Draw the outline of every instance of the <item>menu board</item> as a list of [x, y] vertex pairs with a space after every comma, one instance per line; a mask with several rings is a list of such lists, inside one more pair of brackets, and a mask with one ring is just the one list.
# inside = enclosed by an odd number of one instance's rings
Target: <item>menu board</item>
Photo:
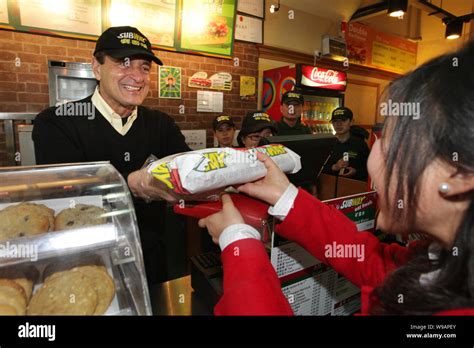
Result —
[[182, 0], [182, 13], [180, 33], [180, 48], [186, 51], [190, 51], [205, 52], [211, 54], [231, 56], [233, 48], [233, 32], [235, 17], [235, 0]]
[[373, 67], [398, 73], [404, 73], [416, 66], [417, 48], [417, 43], [412, 42], [396, 36], [378, 32], [374, 29], [361, 23], [356, 22], [348, 24], [348, 30], [346, 36], [349, 62], [353, 63]]
[[153, 45], [173, 47], [175, 43], [175, 29], [176, 7], [177, 0], [111, 0], [108, 13], [109, 17], [109, 22], [111, 26], [122, 26], [127, 25], [137, 27], [150, 41]]
[[101, 0], [74, 0], [49, 2], [41, 0], [18, 0], [18, 4], [20, 12], [20, 25], [22, 26], [66, 32], [78, 33], [97, 36], [101, 34], [102, 30], [101, 11]]
[[[272, 241], [271, 262], [276, 271], [282, 286], [282, 291], [288, 300], [295, 315], [350, 315], [360, 310], [360, 289], [330, 267], [323, 264], [298, 244], [287, 240], [274, 233]], [[358, 231], [364, 231], [373, 232], [375, 227], [376, 192], [369, 192], [330, 200], [323, 202], [338, 209], [355, 223]], [[364, 251], [360, 245], [347, 248], [351, 255], [339, 255], [341, 245], [334, 244], [325, 246], [326, 257], [352, 257], [362, 260], [365, 256]]]
[[7, 0], [0, 0], [0, 23], [9, 23], [8, 10], [7, 4]]
[[231, 58], [233, 51], [234, 29], [237, 0], [0, 0], [0, 23], [3, 28], [36, 33], [85, 39], [97, 39], [103, 31], [112, 26], [132, 26], [138, 28], [150, 41], [154, 48], [161, 48], [181, 52], [191, 52], [216, 57]]

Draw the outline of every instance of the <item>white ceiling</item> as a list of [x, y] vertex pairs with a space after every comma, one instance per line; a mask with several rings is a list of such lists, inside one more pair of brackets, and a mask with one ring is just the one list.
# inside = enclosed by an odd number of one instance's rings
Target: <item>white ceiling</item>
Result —
[[[281, 5], [309, 13], [317, 16], [335, 20], [349, 20], [355, 11], [360, 7], [364, 0], [281, 0]], [[272, 4], [278, 2], [275, 0], [268, 0], [267, 3]]]

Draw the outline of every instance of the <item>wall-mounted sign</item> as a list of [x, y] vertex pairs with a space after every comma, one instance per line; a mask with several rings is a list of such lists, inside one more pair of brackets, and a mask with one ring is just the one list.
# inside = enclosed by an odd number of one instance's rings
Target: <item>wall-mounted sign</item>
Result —
[[249, 76], [240, 76], [240, 96], [243, 97], [251, 96], [255, 95], [256, 91], [256, 81], [255, 77]]
[[347, 84], [347, 77], [346, 72], [329, 69], [322, 68], [313, 66], [303, 65], [298, 65], [297, 72], [297, 84], [307, 87], [312, 87], [328, 89], [340, 91], [345, 91]]
[[236, 19], [235, 32], [235, 39], [237, 40], [249, 42], [263, 44], [263, 21], [262, 19], [238, 14]]
[[181, 68], [177, 67], [159, 66], [159, 97], [162, 98], [177, 99], [181, 99]]
[[189, 78], [188, 85], [189, 87], [198, 88], [204, 88], [217, 90], [230, 91], [232, 90], [232, 75], [228, 73], [221, 72], [214, 74], [209, 78], [207, 72], [196, 72], [193, 76]]
[[7, 4], [7, 0], [0, 0], [0, 23], [9, 23], [8, 11]]
[[198, 130], [181, 130], [181, 133], [184, 135], [186, 144], [193, 150], [198, 150], [207, 148], [206, 147], [206, 130], [204, 129], [200, 129]]
[[417, 49], [418, 44], [399, 37], [379, 32], [369, 26], [356, 22], [348, 24], [348, 30], [346, 36], [349, 62], [351, 63], [374, 67], [398, 73], [404, 73], [416, 66]]
[[231, 56], [233, 48], [233, 36], [236, 9], [235, 0], [182, 0], [182, 6], [181, 10], [182, 14], [180, 33], [181, 41], [180, 48], [184, 50], [209, 53], [210, 54]]
[[223, 112], [223, 93], [221, 92], [201, 91], [197, 91], [197, 112]]
[[214, 57], [231, 58], [233, 53], [236, 6], [237, 0], [101, 0], [0, 0], [0, 26], [5, 29], [51, 35], [63, 37], [96, 40], [109, 26], [121, 26], [128, 25], [136, 27], [147, 36], [153, 47], [180, 52], [191, 52]]
[[264, 17], [265, 0], [238, 0], [238, 4], [237, 11], [243, 13], [262, 18]]
[[91, 0], [87, 1], [81, 0], [57, 1], [49, 6], [45, 6], [45, 1], [41, 0], [19, 0], [18, 4], [20, 12], [20, 20], [21, 26], [31, 27], [56, 31], [70, 32], [98, 36], [102, 33], [101, 0]]
[[176, 9], [176, 0], [111, 0], [108, 12], [110, 25], [113, 26], [122, 26], [127, 25], [136, 27], [145, 34], [153, 45], [173, 47], [174, 45]]

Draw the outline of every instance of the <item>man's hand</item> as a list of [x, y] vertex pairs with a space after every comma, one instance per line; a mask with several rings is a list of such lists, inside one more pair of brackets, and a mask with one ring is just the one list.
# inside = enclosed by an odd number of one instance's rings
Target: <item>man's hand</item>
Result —
[[147, 201], [156, 200], [165, 200], [173, 203], [177, 202], [181, 198], [176, 194], [174, 194], [171, 190], [166, 187], [166, 185], [158, 180], [154, 179], [152, 175], [148, 173], [146, 168], [130, 173], [127, 179], [129, 187], [132, 193], [136, 197], [141, 198]]
[[252, 197], [265, 201], [271, 205], [275, 205], [291, 183], [286, 176], [270, 157], [259, 152], [257, 152], [257, 157], [265, 166], [267, 170], [267, 173], [265, 177], [255, 182], [242, 185], [236, 188], [239, 191], [245, 193]]
[[343, 161], [345, 160], [341, 159], [336, 162], [336, 163], [332, 165], [331, 169], [334, 171], [339, 171], [340, 169], [348, 167], [349, 163], [348, 161]]
[[207, 228], [209, 233], [211, 236], [214, 243], [219, 244], [219, 238], [223, 231], [229, 226], [236, 224], [241, 224], [245, 223], [240, 213], [234, 205], [231, 198], [228, 194], [221, 195], [222, 205], [222, 210], [219, 212], [202, 219], [198, 223], [201, 228]]
[[339, 174], [340, 176], [347, 177], [351, 177], [355, 175], [356, 173], [357, 172], [355, 168], [351, 167], [346, 167], [344, 173]]

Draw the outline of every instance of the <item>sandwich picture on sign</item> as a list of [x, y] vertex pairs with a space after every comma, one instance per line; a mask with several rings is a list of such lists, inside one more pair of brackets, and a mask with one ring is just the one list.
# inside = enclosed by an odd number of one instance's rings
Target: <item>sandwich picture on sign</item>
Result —
[[177, 67], [163, 66], [159, 66], [159, 98], [177, 99], [181, 99], [181, 68]]

